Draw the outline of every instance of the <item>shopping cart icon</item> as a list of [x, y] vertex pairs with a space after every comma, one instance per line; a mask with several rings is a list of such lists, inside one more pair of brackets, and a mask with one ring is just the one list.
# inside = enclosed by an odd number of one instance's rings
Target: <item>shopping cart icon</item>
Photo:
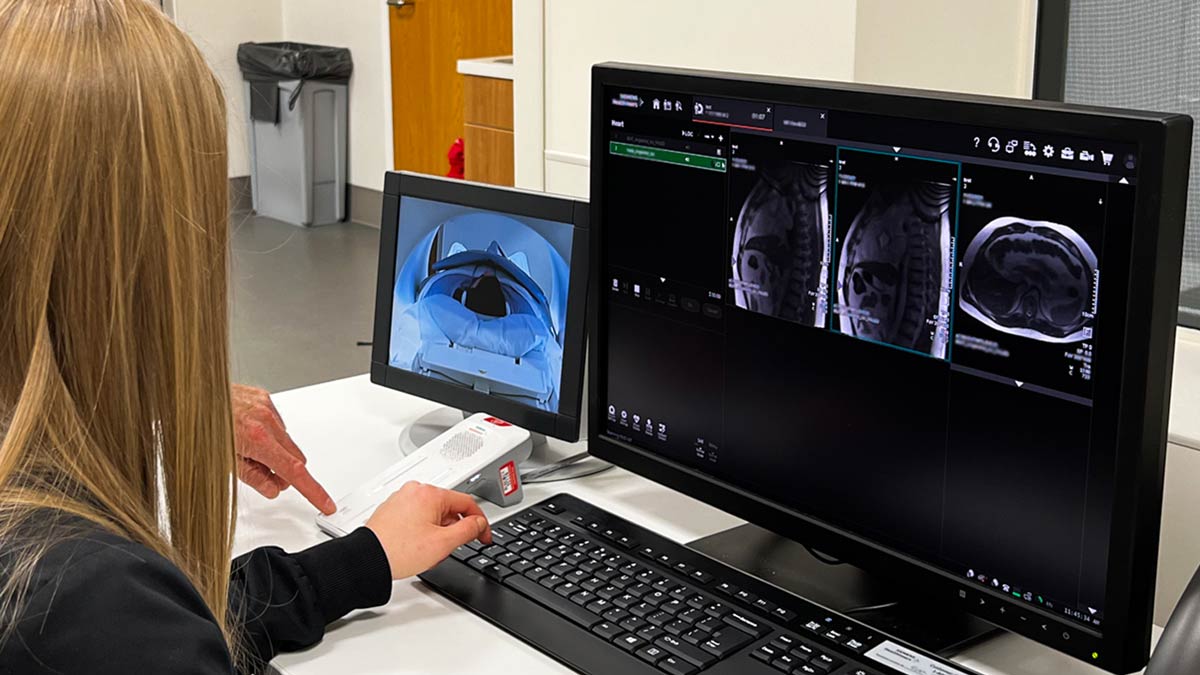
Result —
[[1110, 166], [1112, 161], [1114, 157], [1114, 153], [1105, 152], [1101, 151], [1102, 162], [1104, 166]]

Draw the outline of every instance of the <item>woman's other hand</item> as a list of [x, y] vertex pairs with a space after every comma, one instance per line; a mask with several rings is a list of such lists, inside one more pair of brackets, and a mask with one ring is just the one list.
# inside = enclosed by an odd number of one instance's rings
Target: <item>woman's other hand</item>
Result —
[[457, 547], [476, 539], [486, 544], [491, 544], [491, 531], [487, 520], [473, 498], [465, 494], [410, 481], [387, 499], [367, 521], [366, 526], [374, 532], [386, 553], [394, 579], [402, 579], [424, 572], [441, 562]]

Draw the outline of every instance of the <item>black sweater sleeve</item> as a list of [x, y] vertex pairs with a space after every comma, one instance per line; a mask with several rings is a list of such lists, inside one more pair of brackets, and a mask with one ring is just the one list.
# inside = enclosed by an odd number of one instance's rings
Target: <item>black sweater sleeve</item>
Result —
[[360, 528], [345, 537], [325, 542], [295, 554], [288, 554], [275, 547], [259, 548], [236, 559], [233, 564], [231, 583], [231, 612], [242, 629], [242, 645], [251, 662], [257, 667], [270, 661], [277, 653], [302, 649], [321, 641], [327, 624], [355, 609], [383, 605], [389, 600], [392, 586], [390, 568], [385, 554], [374, 534], [366, 528]]
[[[213, 616], [185, 575], [173, 564], [144, 547], [106, 533], [94, 532], [54, 545], [37, 565], [32, 585], [12, 633], [0, 645], [0, 675], [32, 673], [86, 673], [100, 674], [165, 672], [200, 675], [234, 673], [233, 658]], [[240, 636], [244, 672], [258, 672], [277, 652], [309, 646], [322, 638], [326, 624], [353, 609], [386, 603], [392, 590], [386, 556], [372, 532], [362, 528], [348, 536], [290, 555], [276, 548], [260, 548], [235, 560], [231, 585], [231, 608], [243, 626]]]

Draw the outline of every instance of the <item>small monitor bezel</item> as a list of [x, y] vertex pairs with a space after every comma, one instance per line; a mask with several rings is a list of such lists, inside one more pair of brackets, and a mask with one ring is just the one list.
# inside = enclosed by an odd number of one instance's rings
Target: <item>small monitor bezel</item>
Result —
[[[949, 609], [970, 611], [997, 625], [1116, 673], [1143, 668], [1148, 658], [1156, 573], [1167, 421], [1190, 151], [1191, 120], [1187, 116], [1124, 111], [949, 93], [614, 63], [594, 65], [591, 109], [592, 299], [589, 312], [589, 449], [592, 454], [785, 536], [893, 579]], [[1112, 449], [1117, 459], [1104, 624], [1099, 632], [1012, 599], [887, 546], [762, 497], [728, 482], [604, 434], [606, 317], [597, 280], [604, 267], [604, 173], [606, 165], [605, 91], [611, 87], [756, 100], [834, 110], [885, 113], [899, 118], [942, 120], [1002, 129], [1036, 129], [1042, 132], [1135, 143], [1141, 152], [1134, 221], [1115, 251], [1106, 255], [1106, 280], [1127, 278], [1128, 284], [1108, 283], [1098, 339], [1104, 346], [1098, 357], [1092, 438]]]
[[[370, 376], [373, 383], [414, 395], [471, 413], [486, 412], [533, 432], [570, 442], [576, 442], [581, 436], [580, 423], [582, 413], [589, 261], [589, 208], [587, 202], [567, 197], [405, 172], [390, 172], [385, 175]], [[562, 223], [574, 227], [570, 266], [570, 278], [558, 412], [543, 411], [517, 402], [495, 397], [460, 386], [435, 380], [388, 364], [400, 209], [403, 198], [422, 199]]]

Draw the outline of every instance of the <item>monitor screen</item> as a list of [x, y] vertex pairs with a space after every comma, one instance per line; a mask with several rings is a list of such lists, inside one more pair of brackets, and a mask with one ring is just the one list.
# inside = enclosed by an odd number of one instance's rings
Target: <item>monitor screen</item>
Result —
[[559, 413], [575, 226], [569, 222], [559, 222], [404, 195], [399, 204], [390, 331], [387, 362], [390, 367], [550, 413]]
[[884, 100], [869, 111], [740, 96], [685, 90], [665, 75], [661, 87], [598, 85], [596, 151], [604, 153], [592, 196], [599, 204], [601, 309], [598, 380], [600, 436], [682, 465], [989, 592], [1097, 635], [1104, 630], [1116, 454], [1110, 439], [1093, 439], [1095, 387], [1120, 375], [1094, 368], [1105, 345], [1096, 338], [1111, 308], [1105, 289], [1115, 289], [1117, 317], [1121, 316], [1140, 162], [1139, 145], [1113, 138], [1079, 137], [1056, 130], [975, 126], [948, 119], [890, 116]]

